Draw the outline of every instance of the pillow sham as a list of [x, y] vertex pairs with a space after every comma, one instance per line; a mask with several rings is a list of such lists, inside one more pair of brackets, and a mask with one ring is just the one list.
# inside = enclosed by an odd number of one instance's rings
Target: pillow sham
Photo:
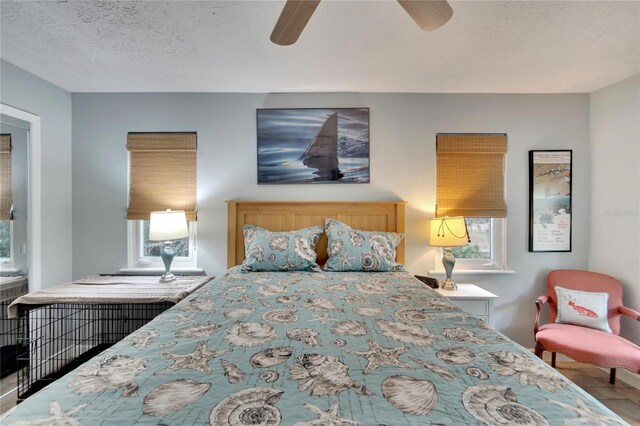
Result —
[[572, 290], [556, 286], [555, 290], [557, 298], [557, 304], [558, 310], [556, 319], [556, 323], [562, 323], [583, 326], [601, 330], [610, 333], [612, 332], [608, 322], [608, 293], [604, 292], [592, 292], [588, 291]]
[[295, 231], [275, 232], [261, 227], [250, 225], [243, 225], [245, 251], [245, 259], [242, 264], [242, 270], [255, 272], [268, 271], [298, 271], [321, 270], [316, 262], [317, 253], [315, 251], [315, 247], [323, 231], [322, 226], [315, 226]]
[[405, 271], [404, 266], [396, 261], [396, 248], [404, 236], [400, 233], [356, 230], [349, 226], [335, 219], [325, 219], [325, 229], [328, 239], [327, 251], [329, 256], [324, 268], [328, 271]]

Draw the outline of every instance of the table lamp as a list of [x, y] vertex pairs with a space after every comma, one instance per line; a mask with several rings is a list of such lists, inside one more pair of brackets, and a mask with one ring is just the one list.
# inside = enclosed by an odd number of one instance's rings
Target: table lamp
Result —
[[171, 273], [170, 268], [172, 261], [175, 256], [175, 252], [172, 246], [173, 241], [188, 237], [189, 235], [185, 212], [183, 211], [173, 211], [168, 209], [165, 211], [159, 211], [151, 212], [150, 217], [149, 240], [154, 241], [162, 241], [164, 245], [161, 255], [162, 260], [165, 266], [165, 272], [160, 279], [160, 282], [170, 282], [176, 280], [176, 277]]
[[441, 289], [452, 290], [457, 290], [456, 284], [451, 280], [451, 276], [455, 263], [455, 259], [451, 252], [451, 247], [456, 247], [469, 245], [470, 241], [464, 217], [459, 216], [457, 217], [451, 217], [435, 218], [431, 219], [430, 228], [430, 245], [436, 247], [444, 247], [444, 253], [442, 261], [446, 274], [446, 279], [441, 285]]

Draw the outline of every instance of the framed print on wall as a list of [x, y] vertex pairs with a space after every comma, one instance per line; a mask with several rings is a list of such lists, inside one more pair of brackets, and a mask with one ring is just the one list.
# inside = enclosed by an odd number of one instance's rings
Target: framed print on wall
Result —
[[369, 162], [369, 108], [305, 108], [303, 109], [257, 109], [257, 150], [258, 184], [340, 183], [370, 183]]
[[572, 150], [531, 150], [529, 154], [529, 173], [530, 183], [529, 194], [530, 198], [529, 241], [529, 252], [571, 252], [572, 204]]

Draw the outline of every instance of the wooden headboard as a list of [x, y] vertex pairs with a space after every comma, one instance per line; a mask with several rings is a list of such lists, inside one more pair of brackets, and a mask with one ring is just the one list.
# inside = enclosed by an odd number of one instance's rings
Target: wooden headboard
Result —
[[[294, 202], [250, 201], [227, 201], [228, 207], [227, 254], [227, 267], [231, 267], [241, 264], [244, 259], [244, 249], [243, 226], [247, 224], [259, 226], [274, 231], [290, 231], [312, 226], [324, 226], [325, 218], [334, 218], [357, 229], [372, 231], [399, 232], [403, 233], [405, 229], [405, 202]], [[327, 240], [324, 233], [315, 249], [319, 256], [317, 261], [320, 265], [324, 264], [327, 258]], [[405, 248], [405, 240], [403, 239], [397, 248], [396, 260], [404, 264]]]

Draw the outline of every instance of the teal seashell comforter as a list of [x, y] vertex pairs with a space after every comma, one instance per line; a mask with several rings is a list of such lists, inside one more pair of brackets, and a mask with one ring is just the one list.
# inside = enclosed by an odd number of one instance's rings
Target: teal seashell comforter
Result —
[[514, 342], [422, 284], [406, 272], [363, 273], [355, 272], [276, 272], [244, 273], [236, 266], [133, 334], [20, 404], [2, 421], [2, 425], [187, 425], [473, 425], [537, 425], [626, 424], [615, 414]]

